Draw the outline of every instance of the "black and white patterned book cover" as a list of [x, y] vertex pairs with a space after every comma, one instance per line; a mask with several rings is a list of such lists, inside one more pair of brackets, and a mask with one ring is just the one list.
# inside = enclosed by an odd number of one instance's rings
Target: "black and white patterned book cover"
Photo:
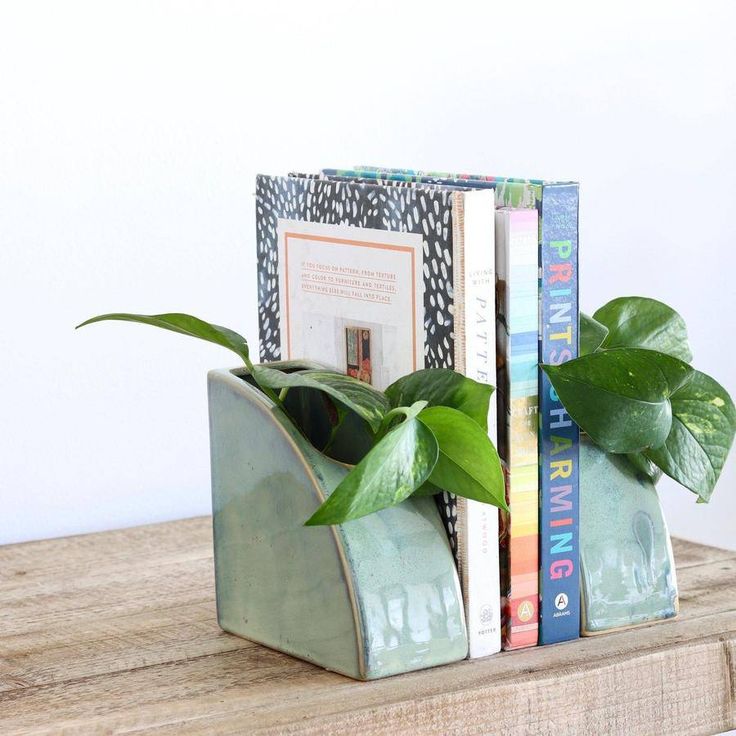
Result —
[[256, 212], [260, 355], [264, 362], [283, 359], [281, 317], [283, 306], [279, 291], [279, 221], [309, 222], [420, 235], [423, 241], [422, 251], [424, 358], [424, 367], [454, 367], [454, 325], [452, 192], [439, 189], [393, 186], [309, 178], [258, 176], [256, 187]]

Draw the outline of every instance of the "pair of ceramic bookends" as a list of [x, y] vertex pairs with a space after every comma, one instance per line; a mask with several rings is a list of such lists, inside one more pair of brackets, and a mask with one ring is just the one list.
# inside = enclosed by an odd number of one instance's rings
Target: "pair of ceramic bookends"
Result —
[[[244, 371], [216, 370], [209, 373], [209, 394], [216, 584], [218, 617], [222, 629], [357, 679], [372, 679], [462, 660], [467, 656], [468, 645], [460, 584], [444, 529], [432, 498], [411, 498], [399, 505], [336, 527], [307, 527], [303, 524], [347, 472], [347, 467], [320, 454], [298, 433], [275, 404], [248, 382]], [[592, 446], [584, 446], [581, 469], [588, 474], [582, 489], [581, 552], [584, 633], [595, 633], [675, 615], [677, 603], [674, 570], [668, 536], [654, 487], [631, 473], [625, 461], [610, 463], [610, 458]]]

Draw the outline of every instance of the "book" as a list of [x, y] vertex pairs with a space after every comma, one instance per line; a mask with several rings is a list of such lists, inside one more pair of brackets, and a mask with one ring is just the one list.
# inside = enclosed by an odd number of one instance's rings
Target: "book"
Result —
[[[402, 180], [413, 180], [493, 188], [496, 196], [496, 207], [535, 208], [539, 218], [538, 236], [539, 254], [539, 362], [560, 363], [578, 356], [579, 315], [578, 308], [578, 186], [575, 182], [561, 183], [540, 180], [440, 172], [416, 172], [404, 169], [380, 169], [376, 167], [356, 167], [355, 171], [366, 177], [395, 177]], [[540, 418], [539, 433], [539, 644], [547, 644], [578, 638], [580, 625], [579, 540], [579, 431], [564, 410], [545, 375], [539, 371]]]
[[[398, 186], [388, 183], [297, 176], [285, 177], [258, 176], [256, 187], [256, 210], [260, 352], [262, 361], [296, 358], [311, 359], [347, 373], [352, 372], [381, 390], [401, 376], [424, 367], [453, 368], [489, 382], [495, 366], [493, 285], [494, 281], [494, 200], [491, 192], [440, 186]], [[488, 542], [497, 537], [497, 515], [494, 507], [445, 495], [438, 502], [458, 566], [465, 606], [471, 657], [484, 656], [500, 650], [500, 596], [497, 546]], [[489, 418], [494, 433], [495, 409]]]
[[500, 550], [502, 609], [502, 641], [504, 649], [513, 649], [538, 644], [538, 583], [539, 559], [537, 518], [539, 505], [538, 454], [539, 401], [538, 394], [538, 268], [537, 215], [534, 210], [499, 208], [496, 213], [497, 390], [499, 425], [499, 453], [505, 469], [507, 498], [510, 513], [501, 512]]
[[[549, 644], [578, 638], [580, 633], [579, 510], [579, 429], [566, 412], [545, 373], [540, 370], [540, 587], [541, 591], [540, 644]], [[578, 356], [579, 330], [578, 285], [578, 187], [575, 183], [544, 186], [541, 202], [540, 286], [541, 314], [539, 360], [544, 363], [559, 364]]]

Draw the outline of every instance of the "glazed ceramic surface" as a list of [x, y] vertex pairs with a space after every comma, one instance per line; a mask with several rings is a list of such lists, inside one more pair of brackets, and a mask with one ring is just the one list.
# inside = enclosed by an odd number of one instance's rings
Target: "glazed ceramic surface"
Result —
[[678, 609], [676, 576], [670, 539], [655, 487], [648, 478], [636, 471], [624, 457], [607, 454], [585, 439], [581, 444], [581, 527], [580, 532], [581, 548], [582, 616], [581, 627], [583, 635], [591, 635], [614, 629], [629, 627], [675, 616]]
[[222, 629], [358, 679], [372, 679], [460, 660], [466, 657], [468, 646], [459, 581], [448, 542], [432, 498], [410, 499], [399, 505], [336, 527], [304, 527], [304, 523], [346, 474], [347, 468], [316, 451], [292, 426], [280, 409], [242, 378], [242, 372], [215, 369], [208, 375], [209, 395], [217, 608]]

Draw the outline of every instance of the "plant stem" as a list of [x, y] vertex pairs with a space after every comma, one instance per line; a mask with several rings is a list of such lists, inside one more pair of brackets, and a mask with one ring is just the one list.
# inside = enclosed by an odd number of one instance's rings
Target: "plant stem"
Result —
[[384, 416], [375, 437], [374, 445], [378, 443], [387, 433], [394, 418], [398, 416], [406, 416], [406, 407], [396, 407], [387, 412]]
[[249, 354], [246, 352], [242, 352], [241, 356], [247, 369], [251, 375], [254, 375], [254, 366], [252, 362], [249, 357]]
[[258, 386], [260, 390], [285, 411], [281, 397], [277, 395], [275, 391], [269, 387], [263, 386], [259, 383], [256, 374], [254, 365], [250, 359], [248, 352], [243, 352], [241, 356], [248, 371]]

